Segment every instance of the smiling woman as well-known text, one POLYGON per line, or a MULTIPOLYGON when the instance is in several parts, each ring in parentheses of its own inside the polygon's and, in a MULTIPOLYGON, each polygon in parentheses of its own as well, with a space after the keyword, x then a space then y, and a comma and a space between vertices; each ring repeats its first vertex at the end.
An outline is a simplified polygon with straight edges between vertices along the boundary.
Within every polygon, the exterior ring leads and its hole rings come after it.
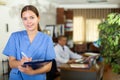
POLYGON ((52 38, 47 35, 41 32, 39 25, 40 16, 37 9, 32 5, 28 5, 24 6, 21 12, 21 17, 24 25, 26 29, 26 30, 16 32, 12 33, 7 43, 5 48, 4 49, 3 53, 9 57, 9 64, 11 68, 11 70, 9 80, 46 80, 46 72, 50 71, 52 65, 52 61, 39 68, 35 69, 32 69, 32 67, 28 65, 25 67, 22 66, 24 62, 28 62, 34 60, 51 60, 55 58, 55 55, 53 45, 52 38), (22 55, 21 52, 25 52, 24 53, 25 56, 22 55))

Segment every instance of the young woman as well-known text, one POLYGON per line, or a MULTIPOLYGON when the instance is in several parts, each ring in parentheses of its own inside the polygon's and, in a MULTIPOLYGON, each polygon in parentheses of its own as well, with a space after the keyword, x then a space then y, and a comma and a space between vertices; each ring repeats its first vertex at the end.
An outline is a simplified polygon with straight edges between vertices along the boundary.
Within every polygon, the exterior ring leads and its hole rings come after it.
POLYGON ((43 34, 40 30, 39 24, 40 18, 38 11, 35 7, 31 5, 28 5, 24 7, 21 12, 21 17, 24 25, 26 29, 26 30, 16 32, 12 33, 3 52, 3 53, 9 57, 9 64, 12 70, 11 69, 9 80, 46 80, 46 72, 50 71, 52 62, 50 62, 42 67, 37 69, 33 69, 29 66, 25 67, 22 67, 23 63, 26 62, 33 60, 39 60, 37 59, 46 60, 51 60, 55 58, 55 53, 54 51, 52 39, 47 35, 43 34), (22 54, 23 53, 27 56, 23 56, 22 54))

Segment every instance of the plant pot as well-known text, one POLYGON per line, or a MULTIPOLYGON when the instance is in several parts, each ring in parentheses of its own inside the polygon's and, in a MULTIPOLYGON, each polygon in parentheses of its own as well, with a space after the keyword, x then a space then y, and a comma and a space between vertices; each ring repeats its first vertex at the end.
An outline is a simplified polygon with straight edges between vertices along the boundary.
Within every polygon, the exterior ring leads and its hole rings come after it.
POLYGON ((104 75, 103 80, 120 80, 120 74, 114 73, 112 70, 112 68, 110 64, 106 64, 104 70, 104 75))

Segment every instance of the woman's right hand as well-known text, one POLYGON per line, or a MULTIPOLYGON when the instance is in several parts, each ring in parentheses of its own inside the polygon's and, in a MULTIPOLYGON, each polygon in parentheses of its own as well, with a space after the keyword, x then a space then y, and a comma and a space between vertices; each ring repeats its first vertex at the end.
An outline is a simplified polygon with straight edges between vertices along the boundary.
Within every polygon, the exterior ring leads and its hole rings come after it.
POLYGON ((24 63, 25 62, 29 62, 33 59, 32 58, 22 57, 22 59, 20 61, 22 66, 24 63))
POLYGON ((15 57, 11 56, 9 56, 9 62, 10 68, 18 68, 18 66, 21 66, 25 63, 23 62, 28 62, 32 60, 32 58, 21 57, 23 58, 21 60, 17 60, 15 57))

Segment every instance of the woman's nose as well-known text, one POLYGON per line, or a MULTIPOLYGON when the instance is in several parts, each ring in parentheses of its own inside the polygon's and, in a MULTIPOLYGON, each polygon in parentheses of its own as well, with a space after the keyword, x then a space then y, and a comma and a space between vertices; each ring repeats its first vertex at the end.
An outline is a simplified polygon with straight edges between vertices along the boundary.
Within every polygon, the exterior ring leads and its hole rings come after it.
POLYGON ((31 21, 29 18, 27 21, 28 24, 32 22, 31 21))

